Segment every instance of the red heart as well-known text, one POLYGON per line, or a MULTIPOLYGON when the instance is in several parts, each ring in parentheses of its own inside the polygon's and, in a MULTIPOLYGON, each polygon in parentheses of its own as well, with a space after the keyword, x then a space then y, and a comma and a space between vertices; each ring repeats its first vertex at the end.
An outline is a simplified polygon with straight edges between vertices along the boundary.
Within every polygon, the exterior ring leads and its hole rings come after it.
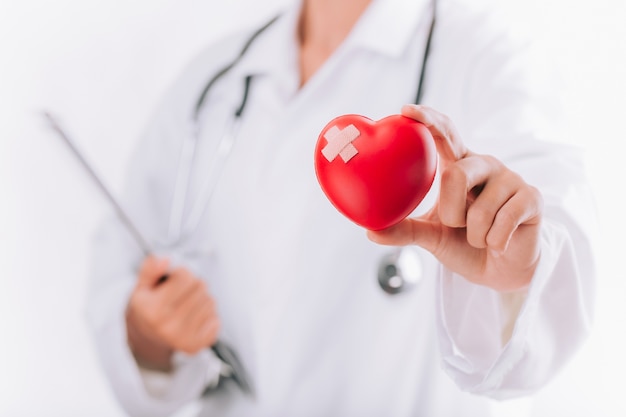
POLYGON ((319 136, 315 151, 315 167, 317 178, 326 196, 337 209, 356 224, 372 230, 380 230, 398 223, 411 213, 423 199, 433 184, 437 165, 437 153, 432 135, 423 124, 401 115, 394 115, 375 121, 360 115, 344 115, 334 119, 324 127, 319 136))

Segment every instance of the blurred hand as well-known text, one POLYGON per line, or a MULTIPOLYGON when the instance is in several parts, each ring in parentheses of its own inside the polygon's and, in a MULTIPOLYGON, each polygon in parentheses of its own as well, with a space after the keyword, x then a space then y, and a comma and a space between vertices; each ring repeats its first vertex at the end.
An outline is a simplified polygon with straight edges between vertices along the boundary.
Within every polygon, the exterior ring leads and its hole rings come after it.
POLYGON ((448 117, 425 106, 408 105, 403 107, 402 114, 424 124, 433 135, 440 158, 441 180, 440 190, 436 205, 426 214, 417 218, 408 218, 396 225, 381 231, 368 231, 368 237, 375 242, 387 245, 399 245, 416 244, 431 252, 445 267, 461 275, 471 282, 501 291, 514 291, 526 288, 530 283, 540 257, 539 234, 543 208, 543 198, 537 189, 525 183, 522 178, 494 157, 476 154, 466 148, 448 117))
POLYGON ((183 268, 179 268, 169 271, 167 261, 150 257, 145 259, 140 270, 137 283, 131 295, 127 309, 126 319, 129 344, 136 358, 141 365, 150 368, 165 370, 170 368, 171 355, 175 349, 189 354, 193 354, 215 343, 219 330, 220 322, 216 312, 215 302, 208 292, 205 283, 183 268), (160 284, 159 279, 167 273, 168 279, 160 284))

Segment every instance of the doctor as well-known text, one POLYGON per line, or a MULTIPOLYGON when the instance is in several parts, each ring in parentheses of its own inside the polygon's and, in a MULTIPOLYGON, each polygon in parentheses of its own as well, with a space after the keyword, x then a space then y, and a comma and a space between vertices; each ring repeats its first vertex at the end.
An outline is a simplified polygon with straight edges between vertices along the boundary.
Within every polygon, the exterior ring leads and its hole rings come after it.
POLYGON ((573 149, 541 141, 553 121, 545 99, 538 97, 527 44, 503 30, 509 24, 470 0, 440 0, 424 78, 422 106, 414 106, 433 14, 433 3, 427 0, 305 0, 294 5, 250 40, 254 30, 227 38, 200 54, 172 87, 155 112, 129 171, 125 205, 144 233, 160 246, 159 256, 146 258, 115 217, 104 223, 97 237, 88 315, 101 361, 117 398, 131 416, 166 416, 197 399, 202 405, 201 416, 489 416, 489 398, 503 399, 533 393, 559 371, 580 345, 589 330, 594 288, 590 206, 582 163, 573 149), (316 182, 312 154, 319 131, 333 117, 351 112, 377 119, 399 112, 426 124, 435 137, 440 159, 439 180, 412 217, 387 230, 367 233, 333 209, 316 182), (407 245, 419 269, 419 282, 406 291, 390 296, 377 283, 378 263, 397 245, 407 245), (247 396, 228 378, 229 368, 208 348, 219 338, 234 348, 255 387, 255 396, 247 396), (219 176, 196 223, 193 219, 195 203, 204 199, 206 177, 219 176), (234 137, 226 158, 218 159, 226 137, 234 137), (209 80, 227 66, 226 70, 203 95, 209 80), (159 285, 159 278, 167 273, 170 279, 159 285))

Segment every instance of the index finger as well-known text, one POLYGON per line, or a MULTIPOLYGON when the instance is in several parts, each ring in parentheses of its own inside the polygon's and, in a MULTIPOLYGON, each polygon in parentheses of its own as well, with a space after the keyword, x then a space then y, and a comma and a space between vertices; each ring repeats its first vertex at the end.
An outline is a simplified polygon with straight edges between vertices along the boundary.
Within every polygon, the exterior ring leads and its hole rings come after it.
POLYGON ((169 268, 169 261, 164 258, 157 258, 153 256, 149 256, 143 260, 138 275, 138 285, 145 287, 153 287, 161 283, 161 279, 166 275, 169 268))
POLYGON ((449 117, 427 106, 408 104, 402 107, 401 114, 415 120, 425 125, 433 136, 439 155, 446 161, 453 162, 462 159, 468 155, 469 151, 464 145, 456 128, 449 117))

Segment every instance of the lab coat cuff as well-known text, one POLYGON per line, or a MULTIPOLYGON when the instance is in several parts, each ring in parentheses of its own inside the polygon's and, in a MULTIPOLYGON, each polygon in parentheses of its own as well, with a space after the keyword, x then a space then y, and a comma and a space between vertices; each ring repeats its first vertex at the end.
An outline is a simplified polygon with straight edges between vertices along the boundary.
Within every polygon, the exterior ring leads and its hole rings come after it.
POLYGON ((437 319, 438 335, 444 369, 461 389, 500 398, 511 397, 501 388, 505 379, 526 355, 529 329, 537 318, 541 296, 558 262, 563 232, 558 225, 544 224, 540 236, 541 255, 535 273, 527 290, 513 294, 504 294, 490 288, 471 283, 461 276, 441 267, 440 278, 437 284, 437 319))
POLYGON ((175 395, 177 390, 184 385, 186 390, 187 381, 196 379, 193 374, 198 373, 203 369, 205 372, 202 384, 202 388, 217 386, 224 367, 223 362, 217 357, 213 351, 209 349, 205 349, 194 355, 189 355, 178 351, 173 354, 172 362, 173 368, 170 372, 165 372, 148 369, 138 366, 138 369, 147 392, 151 397, 159 399, 166 399, 175 395))

